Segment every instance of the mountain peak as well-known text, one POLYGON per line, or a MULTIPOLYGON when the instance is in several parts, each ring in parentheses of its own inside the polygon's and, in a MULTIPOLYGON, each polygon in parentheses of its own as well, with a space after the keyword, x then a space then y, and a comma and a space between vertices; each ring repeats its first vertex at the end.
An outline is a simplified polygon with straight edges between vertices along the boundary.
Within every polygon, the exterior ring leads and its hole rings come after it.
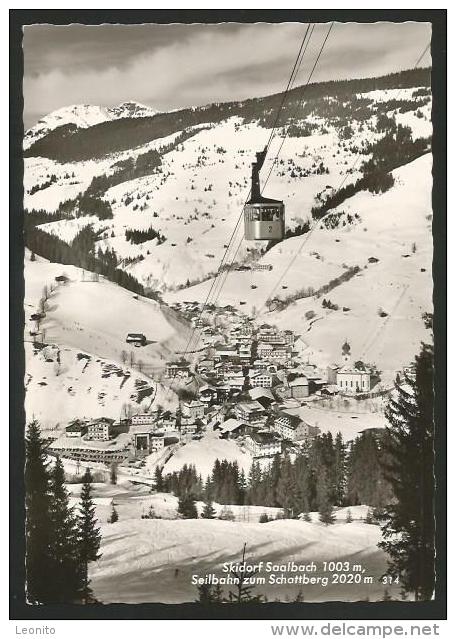
POLYGON ((133 117, 131 118, 146 117, 151 117, 157 113, 157 111, 151 107, 138 102, 130 100, 123 102, 117 106, 107 109, 108 114, 110 115, 111 119, 124 118, 133 117))

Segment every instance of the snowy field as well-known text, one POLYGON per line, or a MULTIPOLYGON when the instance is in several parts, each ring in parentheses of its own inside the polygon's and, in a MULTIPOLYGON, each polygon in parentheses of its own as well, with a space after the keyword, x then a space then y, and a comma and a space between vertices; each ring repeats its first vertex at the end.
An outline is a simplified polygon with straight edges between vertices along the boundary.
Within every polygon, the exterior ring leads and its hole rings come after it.
POLYGON ((200 440, 191 441, 184 446, 178 449, 177 453, 168 461, 164 468, 165 473, 169 473, 180 470, 184 464, 190 465, 191 464, 195 465, 198 473, 202 475, 204 481, 211 472, 216 459, 220 460, 225 459, 230 462, 237 461, 240 469, 245 471, 248 475, 252 462, 252 457, 248 451, 241 450, 239 446, 235 441, 220 439, 217 432, 213 433, 209 432, 200 440))
MULTIPOLYGON (((304 600, 310 602, 338 600, 347 601, 383 599, 384 587, 378 580, 386 568, 385 554, 376 547, 380 537, 380 527, 356 521, 350 524, 340 522, 327 527, 320 523, 286 520, 273 521, 265 524, 221 521, 217 520, 120 520, 116 524, 103 524, 102 558, 91 570, 90 575, 95 596, 104 603, 119 602, 132 603, 153 602, 176 603, 197 600, 196 585, 191 584, 192 575, 204 576, 210 572, 222 577, 222 563, 241 560, 243 544, 247 544, 247 562, 270 561, 277 564, 293 561, 297 563, 315 562, 317 568, 311 575, 317 577, 329 576, 322 572, 322 561, 342 560, 361 565, 365 575, 374 577, 372 584, 328 584, 325 588, 320 584, 303 586, 268 584, 257 586, 254 591, 266 595, 268 600, 294 598, 301 589, 304 600)), ((390 587, 390 594, 396 594, 390 587)))

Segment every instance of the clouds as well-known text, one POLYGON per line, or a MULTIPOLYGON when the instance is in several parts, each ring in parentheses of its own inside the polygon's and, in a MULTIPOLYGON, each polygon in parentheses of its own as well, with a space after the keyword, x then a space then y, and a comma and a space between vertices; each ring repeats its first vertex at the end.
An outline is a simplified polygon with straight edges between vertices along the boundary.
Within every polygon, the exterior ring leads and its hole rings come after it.
MULTIPOLYGON (((285 86, 305 28, 305 24, 287 23, 274 25, 261 23, 240 25, 147 25, 129 26, 109 25, 95 26, 73 25, 67 27, 37 26, 26 27, 24 39, 25 72, 24 83, 25 113, 26 127, 50 111, 72 103, 88 103, 109 106, 131 99, 165 110, 228 100, 236 100, 281 91, 285 86)), ((430 39, 430 26, 422 23, 335 24, 313 80, 339 79, 380 74, 411 67, 430 39)), ((317 25, 296 83, 305 82, 329 25, 317 25)), ((429 64, 431 59, 425 58, 421 64, 429 64)))

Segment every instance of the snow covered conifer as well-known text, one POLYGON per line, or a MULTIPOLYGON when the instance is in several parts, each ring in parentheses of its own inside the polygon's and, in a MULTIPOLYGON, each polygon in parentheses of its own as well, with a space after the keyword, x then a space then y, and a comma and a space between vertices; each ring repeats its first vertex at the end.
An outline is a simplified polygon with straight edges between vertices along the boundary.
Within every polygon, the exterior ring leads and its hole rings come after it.
POLYGON ((433 345, 422 344, 421 351, 415 361, 415 376, 406 377, 406 383, 402 386, 396 385, 395 394, 390 400, 386 413, 389 424, 387 430, 390 436, 388 451, 391 459, 385 465, 387 477, 391 482, 395 500, 386 510, 384 518, 386 522, 382 527, 383 540, 379 546, 389 554, 388 574, 399 578, 404 591, 413 593, 417 601, 432 599, 435 581, 435 530, 434 497, 435 489, 433 468, 434 464, 434 350, 433 345))
POLYGON ((68 603, 79 601, 81 591, 83 584, 83 571, 79 554, 77 519, 73 510, 69 505, 69 497, 65 485, 65 475, 62 460, 58 456, 50 474, 50 490, 51 494, 50 517, 51 524, 50 547, 50 563, 47 573, 52 575, 52 586, 51 601, 68 603))
POLYGON ((213 506, 213 505, 212 501, 208 500, 205 504, 201 517, 207 519, 215 519, 216 517, 216 512, 213 506))
POLYGON ((116 485, 117 483, 117 465, 114 463, 112 463, 110 469, 110 482, 112 485, 116 485))
POLYGON ((92 497, 92 486, 93 478, 89 468, 87 468, 83 477, 84 482, 81 493, 81 500, 79 508, 78 527, 78 534, 79 552, 82 564, 83 574, 83 595, 85 602, 90 596, 91 592, 89 587, 88 568, 88 563, 98 560, 101 556, 99 552, 101 541, 101 535, 99 527, 97 525, 97 519, 95 515, 95 508, 92 497))
POLYGON ((186 493, 179 497, 178 508, 178 513, 182 518, 187 519, 194 519, 198 518, 198 513, 196 508, 195 499, 193 495, 189 493, 186 493))
POLYGON ((115 523, 119 520, 119 516, 117 511, 114 505, 112 507, 111 514, 108 520, 108 523, 115 523))
POLYGON ((50 509, 49 474, 46 464, 46 454, 39 426, 37 421, 32 421, 28 426, 25 441, 25 487, 26 509, 26 579, 27 599, 32 603, 47 603, 49 594, 48 590, 49 584, 48 573, 50 554, 50 509))
POLYGON ((156 466, 154 473, 155 489, 158 492, 162 492, 164 489, 164 485, 163 472, 161 467, 160 466, 156 466))

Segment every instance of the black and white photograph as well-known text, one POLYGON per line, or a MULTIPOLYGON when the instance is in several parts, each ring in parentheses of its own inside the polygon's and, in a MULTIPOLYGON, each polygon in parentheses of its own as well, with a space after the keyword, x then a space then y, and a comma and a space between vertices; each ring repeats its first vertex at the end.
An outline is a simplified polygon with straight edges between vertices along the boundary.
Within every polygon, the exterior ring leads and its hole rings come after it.
POLYGON ((15 301, 24 318, 18 329, 24 369, 15 392, 21 393, 23 458, 14 471, 24 484, 24 601, 29 608, 65 604, 94 607, 112 604, 196 604, 216 608, 242 605, 400 602, 410 606, 436 600, 436 457, 445 425, 435 418, 435 297, 443 280, 435 279, 436 225, 445 226, 445 209, 432 200, 436 177, 434 51, 447 45, 436 39, 432 19, 346 20, 330 13, 317 20, 299 11, 294 19, 262 20, 246 11, 225 20, 178 19, 110 20, 94 23, 69 19, 26 21, 19 44, 23 108, 18 209, 23 290, 15 301))

